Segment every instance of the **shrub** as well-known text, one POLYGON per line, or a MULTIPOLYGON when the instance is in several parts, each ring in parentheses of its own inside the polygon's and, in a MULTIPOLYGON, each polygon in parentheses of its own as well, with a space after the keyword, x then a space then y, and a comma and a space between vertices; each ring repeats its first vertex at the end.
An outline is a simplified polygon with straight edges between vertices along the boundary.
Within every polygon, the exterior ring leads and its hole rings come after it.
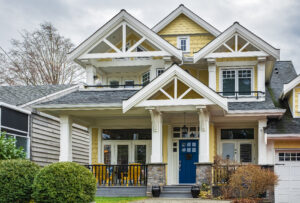
POLYGON ((233 196, 239 198, 259 198, 261 194, 265 193, 266 191, 278 183, 278 178, 273 171, 272 171, 268 169, 263 169, 259 166, 251 165, 246 165, 244 166, 240 166, 231 176, 229 180, 229 186, 232 192, 233 192, 233 196))
POLYGON ((15 144, 16 143, 16 139, 12 137, 8 136, 7 137, 5 132, 0 133, 0 160, 17 159, 25 159, 26 155, 22 147, 17 148, 15 144))
POLYGON ((65 202, 90 202, 94 200, 96 189, 96 180, 91 172, 86 168, 76 163, 68 162, 59 162, 47 166, 42 169, 37 175, 34 181, 33 188, 33 193, 32 197, 37 203, 42 202, 54 202, 58 203, 65 202))
POLYGON ((6 160, 0 161, 0 202, 28 202, 31 198, 32 190, 32 186, 35 176, 41 168, 38 165, 28 160, 18 160, 6 160))

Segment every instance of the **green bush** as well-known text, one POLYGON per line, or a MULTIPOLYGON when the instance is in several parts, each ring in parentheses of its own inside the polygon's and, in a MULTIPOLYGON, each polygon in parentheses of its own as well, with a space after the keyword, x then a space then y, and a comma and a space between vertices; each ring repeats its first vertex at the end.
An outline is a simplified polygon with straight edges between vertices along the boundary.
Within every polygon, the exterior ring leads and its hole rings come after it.
POLYGON ((28 160, 15 159, 17 160, 6 160, 0 161, 0 202, 28 202, 31 198, 32 190, 32 186, 35 176, 41 168, 38 165, 28 160))
POLYGON ((17 159, 25 159, 26 155, 23 148, 21 147, 17 148, 15 144, 16 143, 16 139, 10 136, 6 136, 6 133, 4 132, 0 132, 0 160, 17 159))
POLYGON ((36 203, 43 202, 54 202, 58 203, 65 202, 73 202, 84 203, 93 201, 96 191, 96 180, 92 173, 86 168, 76 163, 68 162, 59 162, 47 166, 42 169, 37 175, 34 181, 33 188, 33 194, 32 196, 36 203))

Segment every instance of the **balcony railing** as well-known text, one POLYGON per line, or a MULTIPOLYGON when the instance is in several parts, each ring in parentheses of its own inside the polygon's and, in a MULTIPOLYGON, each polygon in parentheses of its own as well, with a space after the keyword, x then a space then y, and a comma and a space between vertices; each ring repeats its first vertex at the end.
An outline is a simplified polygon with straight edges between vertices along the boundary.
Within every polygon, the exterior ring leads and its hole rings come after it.
POLYGON ((95 165, 86 165, 86 166, 93 174, 97 180, 98 186, 146 186, 147 184, 147 165, 136 164, 124 165, 102 165, 99 164, 95 165))
POLYGON ((259 91, 242 92, 240 91, 235 91, 231 92, 216 92, 219 94, 224 97, 229 98, 235 98, 237 100, 240 98, 254 98, 258 99, 262 97, 265 97, 265 92, 259 91))

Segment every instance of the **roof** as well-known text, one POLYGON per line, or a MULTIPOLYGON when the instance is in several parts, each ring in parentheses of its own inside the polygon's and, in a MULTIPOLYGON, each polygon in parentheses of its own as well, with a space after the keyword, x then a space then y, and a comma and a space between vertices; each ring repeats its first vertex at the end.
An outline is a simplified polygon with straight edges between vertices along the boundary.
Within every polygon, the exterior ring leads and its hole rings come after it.
POLYGON ((74 49, 68 54, 68 59, 71 60, 75 60, 81 55, 94 45, 100 40, 114 28, 118 25, 122 23, 122 21, 125 21, 137 30, 143 35, 145 36, 147 40, 151 40, 151 42, 155 42, 155 44, 162 48, 169 53, 173 55, 179 59, 182 60, 182 51, 178 49, 165 40, 141 22, 128 13, 126 10, 122 9, 120 12, 105 24, 89 37, 74 49))
POLYGON ((112 90, 90 91, 82 91, 78 90, 76 91, 71 93, 50 101, 39 104, 39 106, 50 105, 48 106, 55 105, 70 105, 75 104, 73 105, 84 104, 112 104, 110 103, 118 104, 122 105, 122 101, 127 99, 137 92, 137 90, 112 90))
POLYGON ((230 102, 228 103, 228 107, 229 111, 236 110, 267 110, 278 109, 274 104, 272 100, 271 96, 268 90, 266 90, 266 94, 265 101, 251 102, 230 102))
POLYGON ((70 87, 75 86, 73 85, 39 85, 37 86, 0 86, 0 101, 6 103, 17 106, 27 103, 57 92, 61 91, 70 87))
POLYGON ((192 20, 200 26, 216 37, 217 36, 222 33, 210 24, 194 13, 182 4, 178 7, 168 15, 162 20, 153 27, 152 30, 157 33, 167 26, 167 25, 180 15, 183 14, 192 20))
POLYGON ((284 84, 289 82, 294 79, 297 75, 293 65, 291 61, 278 61, 280 62, 276 62, 273 70, 270 82, 270 88, 272 91, 275 99, 280 107, 288 110, 286 112, 281 119, 269 119, 267 127, 265 131, 268 134, 300 134, 300 118, 293 118, 286 100, 280 100, 280 97, 283 87, 284 84))
POLYGON ((201 49, 196 53, 194 55, 194 62, 196 62, 206 56, 213 51, 219 46, 220 46, 227 40, 228 40, 236 33, 240 34, 240 35, 252 44, 256 46, 258 48, 277 59, 281 58, 280 57, 280 50, 275 48, 265 41, 241 25, 237 22, 236 22, 228 28, 217 37, 201 49))

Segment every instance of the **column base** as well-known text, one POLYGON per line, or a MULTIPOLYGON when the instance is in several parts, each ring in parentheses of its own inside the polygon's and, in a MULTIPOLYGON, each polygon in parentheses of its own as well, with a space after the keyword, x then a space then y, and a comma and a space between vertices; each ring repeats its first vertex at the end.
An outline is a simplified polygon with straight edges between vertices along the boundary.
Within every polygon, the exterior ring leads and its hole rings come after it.
POLYGON ((195 163, 196 167, 196 184, 201 186, 203 183, 210 184, 211 184, 212 176, 212 163, 210 162, 206 162, 208 163, 195 163))
POLYGON ((147 164, 148 167, 147 172, 148 170, 147 178, 147 196, 152 197, 152 186, 157 185, 161 187, 166 185, 166 163, 149 163, 151 164, 147 164))

